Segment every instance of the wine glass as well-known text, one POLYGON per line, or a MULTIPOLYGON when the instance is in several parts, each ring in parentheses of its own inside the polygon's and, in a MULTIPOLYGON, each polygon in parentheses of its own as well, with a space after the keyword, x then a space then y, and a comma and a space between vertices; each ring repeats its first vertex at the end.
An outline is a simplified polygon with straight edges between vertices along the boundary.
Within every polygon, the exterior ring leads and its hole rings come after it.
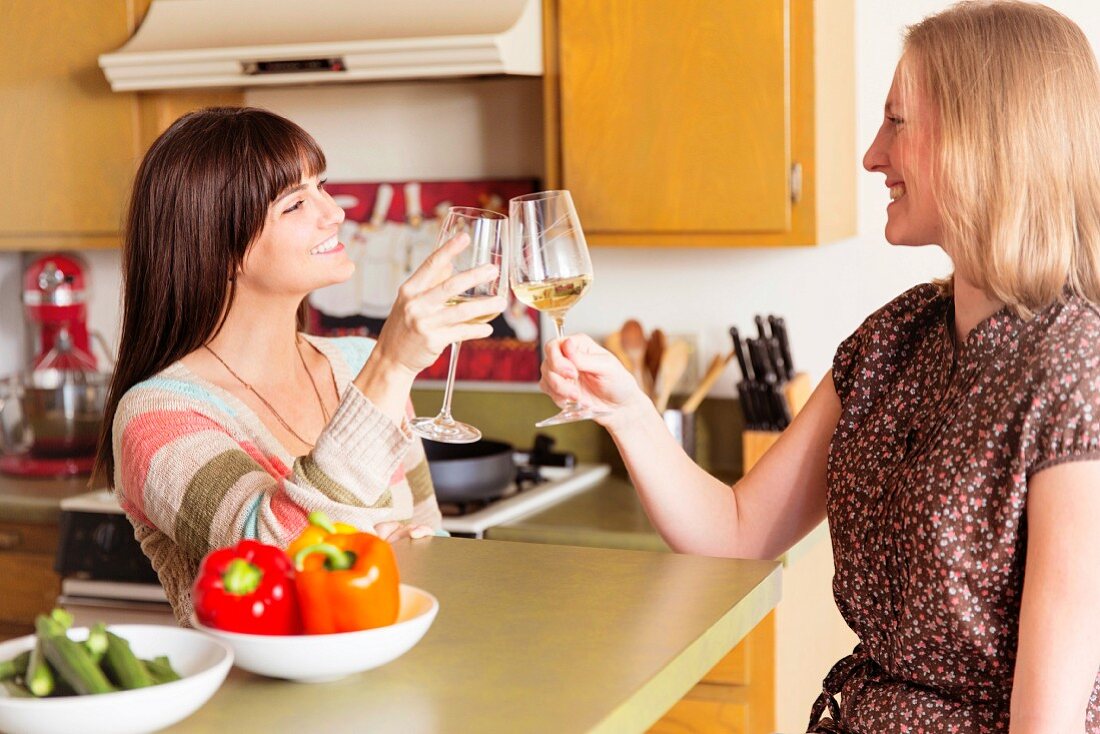
MULTIPOLYGON (((492 280, 474 287, 448 300, 447 305, 452 306, 478 299, 491 298, 499 295, 501 283, 507 283, 505 251, 508 217, 493 211, 469 207, 450 207, 440 230, 437 247, 464 233, 470 237, 470 245, 457 255, 452 264, 455 272, 465 271, 487 264, 496 264, 501 271, 492 280)), ((468 424, 456 421, 451 414, 452 394, 461 343, 456 342, 450 346, 450 363, 441 412, 436 417, 417 417, 410 421, 410 428, 419 435, 433 441, 459 444, 476 442, 483 436, 478 429, 468 424)), ((489 314, 475 319, 479 324, 491 321, 498 314, 489 314)))
MULTIPOLYGON (((566 311, 580 300, 592 282, 593 270, 584 235, 569 191, 547 191, 517 197, 510 200, 510 214, 512 234, 511 251, 511 284, 513 292, 519 301, 550 316, 555 325, 558 340, 564 337, 563 322, 566 311)), ((570 401, 558 414, 536 423, 537 428, 594 418, 607 414, 570 401)))

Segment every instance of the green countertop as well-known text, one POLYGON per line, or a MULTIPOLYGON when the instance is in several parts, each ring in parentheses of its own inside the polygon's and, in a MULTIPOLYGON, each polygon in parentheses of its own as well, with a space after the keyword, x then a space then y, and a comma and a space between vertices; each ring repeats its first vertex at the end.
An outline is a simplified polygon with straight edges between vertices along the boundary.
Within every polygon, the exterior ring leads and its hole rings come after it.
MULTIPOLYGON (((668 551, 667 545, 650 523, 632 485, 628 480, 612 475, 592 487, 543 510, 510 522, 486 530, 485 538, 499 540, 635 550, 668 551)), ((778 559, 784 566, 796 561, 817 543, 828 539, 828 523, 822 522, 778 559)))
POLYGON ((84 477, 73 479, 34 479, 0 476, 0 522, 47 524, 57 524, 60 513, 60 500, 90 491, 87 485, 88 479, 84 477))
POLYGON ((486 530, 485 536, 489 539, 637 550, 668 551, 668 547, 650 523, 630 482, 613 474, 592 487, 539 512, 486 530))
POLYGON ((381 668, 328 684, 299 684, 262 678, 235 669, 210 702, 171 732, 262 732, 283 731, 420 733, 425 732, 624 732, 644 730, 677 701, 778 603, 781 573, 776 563, 695 557, 673 554, 450 538, 433 538, 396 544, 402 580, 432 592, 440 600, 440 612, 432 628, 408 654, 381 668))

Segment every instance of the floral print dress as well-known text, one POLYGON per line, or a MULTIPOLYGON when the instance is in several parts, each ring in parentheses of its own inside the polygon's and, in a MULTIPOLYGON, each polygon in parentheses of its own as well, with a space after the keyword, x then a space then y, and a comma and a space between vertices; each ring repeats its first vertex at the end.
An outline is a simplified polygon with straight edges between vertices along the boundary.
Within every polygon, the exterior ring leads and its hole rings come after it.
MULTIPOLYGON (((1008 731, 1027 538, 1026 508, 1029 477, 1061 461, 1100 460, 1100 309, 1072 295, 1025 321, 1006 308, 980 323, 960 346, 954 343, 953 300, 935 284, 918 285, 875 313, 837 349, 832 375, 843 410, 829 451, 827 508, 835 559, 834 596, 842 616, 861 640, 854 653, 835 665, 813 710, 809 731, 878 734, 889 732, 973 734, 1008 731)), ((1078 731, 1100 734, 1100 677, 1078 731)))

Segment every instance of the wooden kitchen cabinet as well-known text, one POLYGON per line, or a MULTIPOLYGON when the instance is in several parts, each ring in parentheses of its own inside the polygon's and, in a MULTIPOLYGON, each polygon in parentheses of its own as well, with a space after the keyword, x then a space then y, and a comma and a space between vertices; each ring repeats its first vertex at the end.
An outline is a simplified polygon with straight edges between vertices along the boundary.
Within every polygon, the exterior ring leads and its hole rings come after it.
POLYGON ((772 611, 743 640, 649 730, 649 734, 773 734, 775 727, 775 615, 772 611))
POLYGON ((207 92, 186 95, 113 93, 97 63, 99 54, 118 48, 131 36, 151 0, 8 0, 0 5, 0 27, 5 31, 0 56, 6 79, 0 87, 0 141, 9 194, 0 198, 0 250, 66 250, 117 247, 128 193, 136 167, 149 142, 177 115, 195 107, 218 103, 239 103, 240 92, 207 92))
POLYGON ((31 633, 35 616, 54 607, 60 590, 60 579, 53 569, 58 542, 58 526, 54 524, 39 524, 2 522, 0 526, 0 640, 31 633))
POLYGON ((655 0, 544 0, 547 179, 550 186, 571 189, 590 243, 603 245, 722 246, 807 245, 855 235, 855 147, 854 0, 756 0, 752 2, 655 0))

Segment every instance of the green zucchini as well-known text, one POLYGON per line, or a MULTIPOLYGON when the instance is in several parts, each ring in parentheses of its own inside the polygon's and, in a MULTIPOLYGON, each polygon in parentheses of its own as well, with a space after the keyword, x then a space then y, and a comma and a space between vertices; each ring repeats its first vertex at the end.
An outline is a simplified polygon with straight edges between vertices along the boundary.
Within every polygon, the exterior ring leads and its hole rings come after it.
POLYGON ((65 631, 72 627, 74 620, 73 614, 64 609, 56 606, 50 613, 50 617, 59 624, 65 631))
POLYGON ((36 629, 43 648, 44 656, 62 678, 79 694, 91 694, 111 692, 116 690, 93 659, 85 646, 70 639, 66 636, 64 628, 59 622, 45 615, 39 615, 36 619, 36 629))
POLYGON ((90 628, 88 636, 84 643, 92 658, 98 665, 107 651, 108 643, 107 632, 104 624, 101 622, 95 624, 90 628))
POLYGON ((126 640, 108 631, 107 636, 107 649, 103 661, 104 668, 119 685, 122 689, 131 689, 147 687, 157 684, 155 680, 142 662, 135 656, 126 640))
POLYGON ((55 685, 54 675, 47 662, 45 651, 45 641, 40 633, 35 641, 35 645, 28 659, 28 666, 24 678, 24 685, 34 696, 41 697, 49 696, 53 692, 55 685))
POLYGON ((159 656, 151 660, 143 659, 142 662, 148 671, 153 677, 158 684, 180 680, 181 676, 174 670, 166 656, 159 656))
POLYGON ((28 667, 31 651, 25 651, 8 661, 0 662, 0 680, 5 680, 17 677, 24 677, 28 667))

